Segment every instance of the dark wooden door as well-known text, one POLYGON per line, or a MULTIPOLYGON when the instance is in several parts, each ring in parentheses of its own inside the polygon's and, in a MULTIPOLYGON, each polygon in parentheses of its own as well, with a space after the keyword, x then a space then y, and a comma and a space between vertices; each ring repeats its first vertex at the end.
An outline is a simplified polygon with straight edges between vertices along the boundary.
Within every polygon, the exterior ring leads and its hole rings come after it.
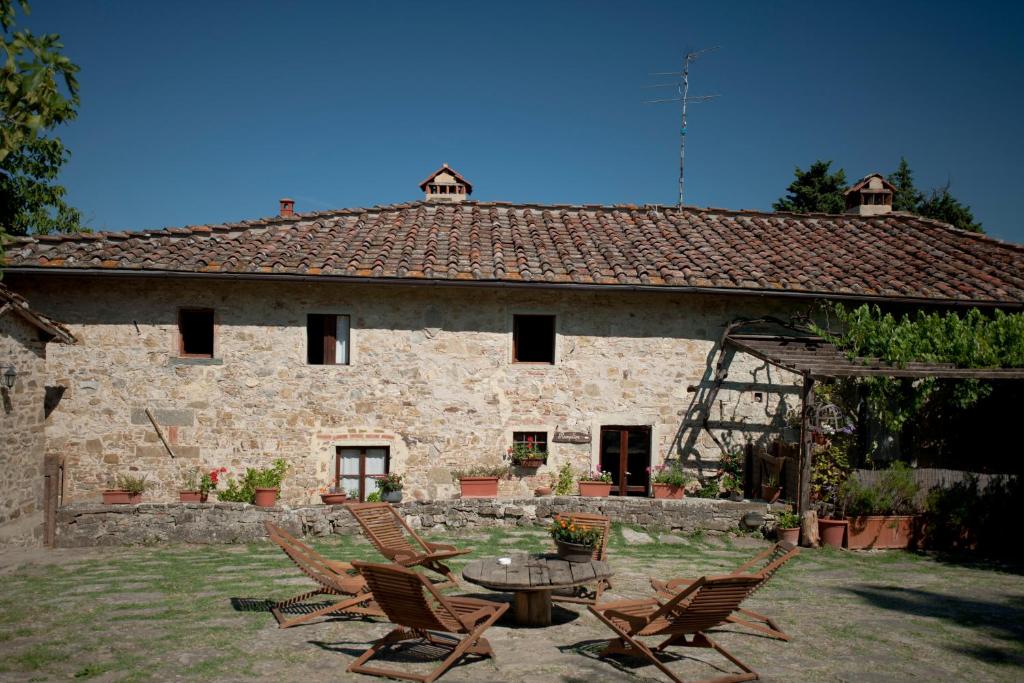
POLYGON ((647 426, 609 426, 601 428, 600 459, 601 470, 612 473, 612 495, 633 495, 646 496, 649 490, 651 453, 651 428, 647 426))

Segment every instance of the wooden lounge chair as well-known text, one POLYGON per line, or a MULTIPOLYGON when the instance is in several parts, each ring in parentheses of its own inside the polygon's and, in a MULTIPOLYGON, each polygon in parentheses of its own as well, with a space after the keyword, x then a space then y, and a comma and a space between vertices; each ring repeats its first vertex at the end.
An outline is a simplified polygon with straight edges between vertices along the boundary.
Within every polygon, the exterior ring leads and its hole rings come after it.
MULTIPOLYGON (((568 521, 578 527, 586 529, 597 529, 600 533, 600 537, 595 545, 592 559, 603 561, 607 560, 607 546, 610 533, 610 520, 607 516, 587 513, 574 512, 569 515, 568 521)), ((585 604, 593 604, 599 600, 606 589, 611 588, 611 583, 609 579, 599 579, 593 587, 581 586, 563 591, 553 591, 552 600, 558 602, 585 604)))
POLYGON ((322 616, 343 612, 368 616, 384 616, 377 606, 363 577, 348 563, 329 560, 279 527, 269 522, 264 522, 270 539, 281 548, 300 570, 320 586, 316 589, 273 604, 270 610, 279 624, 279 628, 287 628, 311 621, 322 616), (321 595, 336 599, 326 606, 305 604, 309 599, 321 595), (299 616, 286 619, 285 612, 289 607, 291 612, 300 612, 299 616))
POLYGON ((704 631, 724 623, 761 577, 757 575, 731 576, 702 577, 692 582, 667 601, 657 598, 652 599, 619 601, 589 606, 589 610, 619 636, 608 642, 600 656, 618 654, 646 658, 675 682, 683 683, 683 679, 673 672, 658 658, 657 653, 670 646, 712 648, 742 670, 742 673, 704 680, 700 683, 732 683, 758 679, 758 674, 706 635, 704 631), (653 649, 639 639, 646 637, 663 637, 668 637, 653 649))
POLYGON ((346 506, 356 519, 370 540, 384 557, 404 567, 420 566, 445 576, 446 581, 437 583, 441 586, 458 586, 458 582, 451 570, 441 561, 471 552, 469 549, 461 550, 449 545, 428 542, 416 534, 396 509, 387 503, 361 503, 346 506))
MULTIPOLYGON (((785 541, 780 541, 770 548, 760 553, 735 569, 730 575, 735 576, 749 576, 756 572, 762 579, 750 590, 751 595, 765 585, 780 568, 800 552, 799 547, 785 541)), ((746 609, 739 608, 727 621, 784 641, 791 639, 771 617, 746 609)), ((693 579, 677 578, 666 581, 651 579, 651 585, 664 598, 672 596, 681 588, 691 583, 693 579)))
POLYGON ((353 561, 354 565, 366 579, 380 606, 396 628, 377 641, 347 668, 352 672, 430 683, 442 675, 462 657, 468 655, 495 657, 492 648, 482 634, 509 608, 508 604, 466 597, 446 597, 423 575, 400 566, 353 561), (365 663, 387 647, 412 639, 451 651, 440 665, 428 674, 422 675, 391 669, 366 667, 365 663))

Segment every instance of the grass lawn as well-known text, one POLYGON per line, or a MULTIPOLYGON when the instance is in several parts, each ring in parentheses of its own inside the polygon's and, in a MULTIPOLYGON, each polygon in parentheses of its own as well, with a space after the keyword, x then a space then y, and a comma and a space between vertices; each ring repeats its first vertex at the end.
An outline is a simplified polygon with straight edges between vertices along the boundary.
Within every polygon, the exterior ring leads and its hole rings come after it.
MULTIPOLYGON (((0 681, 94 680, 99 681, 202 680, 373 680, 344 672, 353 657, 390 629, 383 620, 335 619, 281 631, 265 606, 265 599, 290 596, 311 586, 275 546, 256 544, 248 546, 174 546, 20 552, 7 549, 0 561, 0 681)), ((724 627, 711 635, 769 681, 903 681, 907 679, 991 681, 1024 680, 1024 581, 1019 570, 989 565, 957 563, 899 551, 859 553, 820 550, 803 552, 748 602, 751 608, 771 614, 793 637, 789 644, 724 627)), ((457 665, 443 681, 554 681, 667 680, 653 667, 626 659, 602 661, 596 655, 601 639, 611 636, 587 610, 571 605, 555 607, 555 625, 545 629, 518 628, 505 619, 488 632, 498 659, 457 665)), ((693 576, 723 572, 764 547, 767 542, 745 537, 674 537, 647 543, 626 540, 619 526, 609 546, 615 586, 606 599, 646 596, 648 576, 693 576)), ((541 551, 551 547, 542 529, 476 529, 436 536, 432 539, 476 548, 453 565, 514 550, 541 551)), ((671 668, 690 679, 737 671, 705 649, 676 649, 671 668)), ((378 559, 372 548, 360 538, 335 537, 314 542, 325 555, 339 559, 378 559)), ((461 592, 503 599, 469 583, 461 592)))

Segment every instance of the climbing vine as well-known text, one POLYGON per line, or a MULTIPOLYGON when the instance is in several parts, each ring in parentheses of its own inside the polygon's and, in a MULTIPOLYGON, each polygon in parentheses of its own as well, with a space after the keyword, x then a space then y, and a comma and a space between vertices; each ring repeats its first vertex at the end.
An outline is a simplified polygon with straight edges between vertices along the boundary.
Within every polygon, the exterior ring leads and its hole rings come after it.
MULTIPOLYGON (((847 309, 842 303, 827 303, 823 312, 828 320, 837 319, 842 332, 836 333, 812 324, 814 330, 852 357, 876 358, 899 365, 914 361, 952 364, 959 368, 1024 367, 1024 314, 1009 314, 996 310, 990 317, 975 308, 961 316, 954 312, 941 313, 920 311, 898 317, 883 311, 876 305, 847 309)), ((978 380, 963 380, 940 382, 932 378, 908 380, 884 377, 871 377, 857 381, 866 387, 869 407, 891 430, 897 430, 929 404, 941 400, 961 409, 969 407, 990 393, 991 385, 978 380)))

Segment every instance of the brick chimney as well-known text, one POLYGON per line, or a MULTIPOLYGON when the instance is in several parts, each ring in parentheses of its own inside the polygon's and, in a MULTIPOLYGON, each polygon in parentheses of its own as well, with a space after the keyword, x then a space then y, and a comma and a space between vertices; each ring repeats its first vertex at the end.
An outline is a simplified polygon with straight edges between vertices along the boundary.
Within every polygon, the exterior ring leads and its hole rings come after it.
POLYGON ((439 202, 452 203, 464 201, 472 191, 472 185, 457 172, 444 163, 441 168, 436 171, 418 186, 425 194, 425 202, 439 202))
POLYGON ((846 208, 845 213, 866 216, 874 216, 891 212, 895 187, 879 173, 873 173, 864 177, 845 192, 846 208))
POLYGON ((294 215, 294 200, 289 198, 283 198, 279 200, 280 205, 279 214, 282 217, 288 217, 294 215))

